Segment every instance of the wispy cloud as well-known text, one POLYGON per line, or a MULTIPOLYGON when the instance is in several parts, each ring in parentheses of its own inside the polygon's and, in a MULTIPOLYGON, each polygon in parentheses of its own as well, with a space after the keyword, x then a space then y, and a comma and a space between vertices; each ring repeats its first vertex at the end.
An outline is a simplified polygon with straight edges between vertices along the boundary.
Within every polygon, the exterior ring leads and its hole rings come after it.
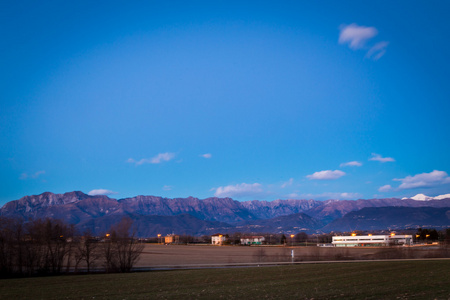
POLYGON ((381 187, 377 190, 380 192, 388 192, 392 190, 392 186, 390 185, 385 185, 381 187))
POLYGON ((367 41, 374 37, 378 34, 378 30, 374 27, 360 26, 354 23, 349 25, 341 25, 340 28, 339 43, 344 44, 349 44, 349 47, 354 50, 363 48, 366 44, 367 41))
POLYGON ((372 153, 372 157, 368 159, 370 160, 368 161, 378 161, 383 163, 388 162, 395 162, 395 159, 391 157, 382 157, 380 154, 372 153))
POLYGON ((338 170, 333 170, 335 171, 329 170, 326 170, 322 171, 316 172, 310 175, 307 175, 306 177, 311 180, 334 180, 346 175, 346 173, 342 171, 338 170))
POLYGON ((199 155, 204 158, 209 159, 212 157, 212 154, 208 153, 204 153, 206 154, 199 155))
POLYGON ((230 185, 216 188, 215 191, 214 195, 217 197, 242 197, 255 196, 255 197, 262 194, 263 192, 263 188, 261 184, 257 183, 250 184, 244 183, 240 183, 242 184, 230 185))
POLYGON ((344 24, 340 26, 339 43, 342 44, 348 44, 349 48, 353 50, 358 50, 362 49, 367 50, 366 57, 371 59, 376 60, 380 59, 386 52, 387 47, 389 44, 389 42, 385 41, 378 42, 371 46, 369 42, 371 40, 378 35, 378 31, 375 27, 371 27, 361 26, 354 23, 349 25, 344 25, 344 24))
POLYGON ((164 185, 162 189, 165 191, 169 191, 173 189, 173 186, 168 185, 164 185))
POLYGON ((299 199, 300 197, 301 196, 297 193, 291 193, 285 196, 288 198, 291 199, 299 199))
POLYGON ((341 162, 340 167, 354 166, 357 167, 361 167, 362 165, 362 163, 358 161, 352 161, 348 162, 342 163, 341 162))
POLYGON ((135 164, 136 166, 144 164, 160 164, 160 163, 172 160, 175 156, 175 155, 176 154, 167 152, 165 153, 160 153, 155 156, 151 158, 145 158, 138 160, 132 159, 134 158, 130 158, 125 162, 135 164))
POLYGON ((367 58, 372 58, 373 60, 377 60, 381 58, 386 52, 386 49, 389 44, 389 42, 384 41, 376 43, 373 47, 372 46, 369 50, 366 55, 367 58))
POLYGON ((450 178, 445 171, 435 170, 429 173, 425 173, 417 174, 413 176, 408 176, 404 178, 398 178, 392 179, 395 181, 400 181, 401 183, 398 189, 402 190, 404 189, 427 188, 450 183, 450 178))
POLYGON ((42 175, 46 173, 44 172, 46 171, 42 170, 31 174, 29 174, 25 172, 20 175, 19 179, 21 180, 32 179, 36 179, 42 175))
POLYGON ((283 187, 283 189, 287 187, 292 186, 292 185, 294 181, 293 177, 292 179, 291 177, 288 181, 284 182, 281 186, 282 189, 283 187))
POLYGON ((113 191, 105 189, 95 189, 88 192, 88 195, 92 196, 103 195, 109 195, 118 194, 118 192, 113 191))

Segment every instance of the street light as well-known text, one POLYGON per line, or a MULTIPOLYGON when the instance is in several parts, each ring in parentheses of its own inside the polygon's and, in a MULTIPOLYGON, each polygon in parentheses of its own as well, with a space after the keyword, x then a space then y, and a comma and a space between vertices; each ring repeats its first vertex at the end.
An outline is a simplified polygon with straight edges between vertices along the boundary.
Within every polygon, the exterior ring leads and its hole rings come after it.
POLYGON ((428 241, 427 243, 428 238, 430 235, 431 234, 426 234, 426 243, 428 246, 428 241))
POLYGON ((161 234, 157 234, 158 240, 158 244, 161 244, 161 234))
POLYGON ((295 235, 293 234, 290 235, 291 239, 291 246, 293 246, 293 240, 295 235))

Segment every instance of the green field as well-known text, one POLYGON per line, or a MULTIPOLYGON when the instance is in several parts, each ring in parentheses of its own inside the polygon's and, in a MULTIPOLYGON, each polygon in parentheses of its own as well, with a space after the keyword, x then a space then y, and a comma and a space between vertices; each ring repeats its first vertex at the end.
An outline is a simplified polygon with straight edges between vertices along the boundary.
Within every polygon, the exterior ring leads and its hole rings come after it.
POLYGON ((229 299, 280 298, 303 299, 329 299, 333 298, 350 299, 450 299, 450 259, 439 261, 369 262, 358 263, 305 264, 286 266, 239 268, 160 271, 120 274, 74 275, 0 280, 0 299, 203 299, 224 298, 229 299))

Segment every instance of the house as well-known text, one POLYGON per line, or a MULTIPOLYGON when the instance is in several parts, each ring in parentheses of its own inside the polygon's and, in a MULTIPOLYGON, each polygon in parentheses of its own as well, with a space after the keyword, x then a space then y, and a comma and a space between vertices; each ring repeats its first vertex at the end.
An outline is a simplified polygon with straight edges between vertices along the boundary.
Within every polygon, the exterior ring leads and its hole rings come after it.
POLYGON ((240 243, 243 245, 261 245, 265 240, 264 236, 245 236, 240 239, 240 243))
POLYGON ((168 234, 170 235, 165 236, 165 244, 179 243, 179 235, 172 234, 168 234))
POLYGON ((211 236, 211 241, 213 245, 222 245, 228 240, 229 236, 225 234, 219 234, 219 233, 211 236))
POLYGON ((403 245, 408 246, 412 245, 413 241, 412 235, 397 235, 393 234, 389 235, 372 235, 372 234, 361 236, 357 236, 355 233, 350 236, 332 236, 332 245, 336 247, 376 247, 380 246, 403 245))

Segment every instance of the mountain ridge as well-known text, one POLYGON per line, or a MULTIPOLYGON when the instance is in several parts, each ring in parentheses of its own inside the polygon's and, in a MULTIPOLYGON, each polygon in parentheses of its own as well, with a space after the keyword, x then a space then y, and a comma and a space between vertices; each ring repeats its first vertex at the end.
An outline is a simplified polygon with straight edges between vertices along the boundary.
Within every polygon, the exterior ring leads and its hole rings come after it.
MULTIPOLYGON (((39 195, 27 196, 6 203, 0 210, 0 216, 7 217, 19 217, 25 220, 40 218, 51 218, 64 220, 81 228, 92 224, 95 233, 125 216, 132 217, 143 228, 150 226, 164 228, 154 222, 159 220, 165 224, 172 224, 173 230, 193 233, 192 228, 197 228, 198 233, 210 232, 205 228, 211 228, 218 231, 225 228, 240 229, 258 232, 262 230, 272 230, 284 231, 296 228, 311 232, 323 229, 332 231, 332 225, 328 225, 352 212, 359 211, 365 208, 388 207, 406 207, 415 208, 432 207, 437 208, 450 207, 450 199, 420 201, 411 199, 385 198, 381 199, 333 200, 320 201, 303 199, 299 200, 295 199, 264 201, 255 200, 242 202, 228 198, 213 197, 202 199, 193 197, 181 198, 168 198, 156 196, 145 196, 141 195, 117 200, 103 195, 91 196, 78 191, 61 194, 54 194, 50 192, 46 192, 39 195), (183 221, 177 219, 183 215, 189 215, 193 218, 184 217, 183 221), (190 230, 188 223, 192 222, 190 230)), ((142 235, 153 231, 149 229, 141 230, 142 235)))

